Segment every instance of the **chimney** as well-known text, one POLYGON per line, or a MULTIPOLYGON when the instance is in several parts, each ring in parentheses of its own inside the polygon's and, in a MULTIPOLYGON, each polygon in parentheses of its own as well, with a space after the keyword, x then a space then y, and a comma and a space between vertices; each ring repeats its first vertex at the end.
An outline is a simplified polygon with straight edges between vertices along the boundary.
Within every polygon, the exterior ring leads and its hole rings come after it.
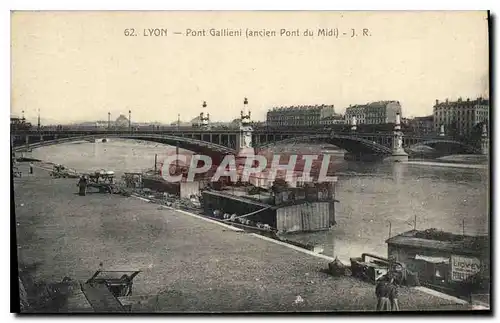
POLYGON ((439 100, 437 98, 435 101, 435 105, 438 105, 439 104, 439 100))

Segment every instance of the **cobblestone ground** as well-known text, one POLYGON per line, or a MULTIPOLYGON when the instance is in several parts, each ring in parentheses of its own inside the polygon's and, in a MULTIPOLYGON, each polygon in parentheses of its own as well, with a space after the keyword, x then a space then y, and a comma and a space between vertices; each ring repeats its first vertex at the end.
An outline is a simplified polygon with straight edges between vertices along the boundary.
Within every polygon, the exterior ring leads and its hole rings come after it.
MULTIPOLYGON (((95 193, 82 197, 77 194, 76 179, 52 179, 45 170, 35 169, 35 175, 27 175, 26 166, 22 164, 23 176, 14 180, 19 265, 24 270, 29 270, 35 282, 57 282, 66 276, 85 281, 100 267, 109 270, 143 270, 134 281, 134 295, 158 295, 141 309, 148 311, 183 312, 286 311, 372 311, 375 307, 374 286, 348 277, 334 278, 322 272, 327 266, 328 261, 193 217, 130 197, 95 193), (298 295, 302 301, 296 303, 298 295)), ((460 309, 453 302, 410 289, 401 289, 400 304, 402 310, 460 309)))

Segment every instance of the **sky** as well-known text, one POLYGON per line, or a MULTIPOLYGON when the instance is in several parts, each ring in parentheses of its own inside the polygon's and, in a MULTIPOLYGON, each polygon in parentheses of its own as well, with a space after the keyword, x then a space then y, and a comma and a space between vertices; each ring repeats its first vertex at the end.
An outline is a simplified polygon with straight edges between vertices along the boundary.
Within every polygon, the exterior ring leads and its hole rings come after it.
POLYGON ((12 12, 11 20, 11 113, 19 116, 24 109, 27 119, 35 120, 39 110, 43 122, 60 123, 106 120, 109 111, 113 120, 131 110, 133 121, 171 123, 180 113, 182 121, 188 121, 201 113, 201 104, 205 101, 212 120, 229 121, 239 117, 244 98, 248 98, 253 120, 264 120, 267 110, 275 106, 333 104, 337 113, 344 113, 346 106, 382 100, 400 100, 404 117, 430 115, 435 100, 488 96, 488 34, 487 15, 486 11, 452 12, 339 12, 329 11, 289 12, 216 12, 90 12, 12 12), (210 28, 242 30, 242 37, 218 37, 209 35, 210 28), (276 37, 245 37, 246 29, 276 31, 276 37), (339 29, 340 38, 318 36, 319 28, 339 29), (143 36, 154 28, 167 29, 167 36, 143 36), (186 29, 206 30, 206 36, 187 36, 186 29), (299 36, 280 36, 280 29, 299 30, 299 36), (133 28, 137 36, 125 36, 125 30, 133 28), (312 30, 313 36, 303 36, 304 30, 312 30), (359 34, 350 38, 352 27, 359 34), (361 36, 364 28, 368 29, 368 36, 361 36))

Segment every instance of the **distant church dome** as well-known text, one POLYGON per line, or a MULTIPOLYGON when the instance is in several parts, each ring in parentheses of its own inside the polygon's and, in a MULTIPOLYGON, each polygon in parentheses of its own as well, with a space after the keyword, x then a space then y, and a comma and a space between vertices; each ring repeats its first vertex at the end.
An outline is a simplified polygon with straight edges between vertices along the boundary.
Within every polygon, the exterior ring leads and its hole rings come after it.
POLYGON ((128 127, 129 123, 129 120, 122 114, 116 119, 115 124, 115 126, 120 127, 128 127))
POLYGON ((190 121, 191 125, 197 126, 198 125, 201 123, 201 119, 200 116, 198 116, 194 118, 190 121))

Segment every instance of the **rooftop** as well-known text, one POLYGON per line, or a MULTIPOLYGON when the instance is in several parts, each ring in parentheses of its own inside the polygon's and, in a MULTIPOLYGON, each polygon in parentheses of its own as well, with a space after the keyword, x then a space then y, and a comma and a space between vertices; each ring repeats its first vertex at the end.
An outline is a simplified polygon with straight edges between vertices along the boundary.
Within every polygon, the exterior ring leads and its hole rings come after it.
POLYGON ((455 101, 449 101, 447 98, 443 103, 438 100, 436 100, 435 107, 442 106, 453 106, 467 104, 471 104, 469 105, 476 104, 489 105, 489 99, 480 97, 477 98, 472 100, 468 97, 465 101, 461 98, 459 98, 455 101))
POLYGON ((386 243, 395 245, 413 247, 417 248, 436 249, 446 251, 461 253, 477 254, 485 251, 489 249, 489 236, 475 236, 459 235, 442 231, 435 229, 428 229, 423 231, 415 230, 408 231, 390 238, 386 240, 386 243))
POLYGON ((334 105, 328 105, 322 104, 320 105, 306 105, 290 106, 286 106, 274 107, 269 111, 278 111, 289 110, 287 111, 294 110, 318 110, 326 108, 334 108, 334 105))
POLYGON ((398 103, 399 105, 399 101, 393 100, 382 100, 384 101, 380 101, 370 102, 365 104, 361 104, 351 105, 347 108, 357 108, 376 107, 384 107, 389 104, 392 103, 398 103))

